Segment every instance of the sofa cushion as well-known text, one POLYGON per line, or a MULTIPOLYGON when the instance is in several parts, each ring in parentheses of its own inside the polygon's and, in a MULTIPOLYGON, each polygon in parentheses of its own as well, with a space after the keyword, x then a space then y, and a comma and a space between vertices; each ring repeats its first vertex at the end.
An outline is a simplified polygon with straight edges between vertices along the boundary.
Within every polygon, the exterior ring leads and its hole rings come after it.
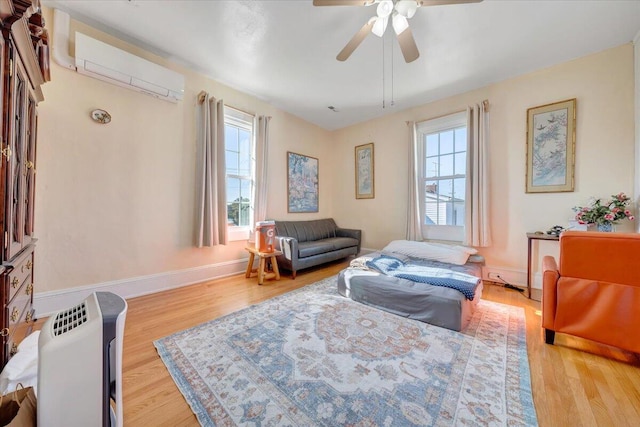
POLYGON ((284 236, 296 238, 300 243, 310 241, 314 241, 323 239, 336 237, 336 230, 337 226, 334 220, 330 218, 325 219, 304 221, 276 221, 276 235, 282 237, 284 236))
POLYGON ((358 240, 353 238, 339 237, 333 237, 335 238, 330 238, 314 241, 303 242, 298 244, 298 254, 299 258, 303 258, 312 256, 345 248, 357 246, 358 244, 358 240))

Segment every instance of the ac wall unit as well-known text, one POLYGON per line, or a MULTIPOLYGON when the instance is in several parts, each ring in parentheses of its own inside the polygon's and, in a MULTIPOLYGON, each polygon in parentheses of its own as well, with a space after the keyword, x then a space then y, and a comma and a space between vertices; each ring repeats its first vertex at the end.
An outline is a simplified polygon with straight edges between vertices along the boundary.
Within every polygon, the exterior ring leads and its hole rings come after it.
POLYGON ((39 338, 37 416, 37 425, 47 427, 123 427, 122 380, 122 349, 127 305, 125 300, 111 292, 95 292, 78 305, 51 316, 43 325, 39 338))
POLYGON ((75 64, 78 72, 101 80, 134 90, 149 94, 158 98, 174 102, 182 100, 184 93, 184 76, 169 69, 102 42, 76 31, 75 44, 75 64))

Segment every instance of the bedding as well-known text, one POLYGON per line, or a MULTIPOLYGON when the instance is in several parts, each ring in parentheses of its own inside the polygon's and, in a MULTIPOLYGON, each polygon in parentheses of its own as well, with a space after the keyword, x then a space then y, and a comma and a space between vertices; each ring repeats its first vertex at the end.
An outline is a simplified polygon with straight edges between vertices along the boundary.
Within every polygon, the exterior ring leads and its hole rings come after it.
POLYGON ((469 322, 481 297, 482 291, 481 271, 484 260, 481 256, 469 254, 467 261, 462 265, 404 255, 400 253, 382 251, 371 253, 352 260, 349 267, 338 274, 338 290, 340 294, 353 300, 405 317, 457 331, 464 329, 469 322), (425 268, 465 275, 468 281, 477 281, 472 298, 468 299, 463 293, 450 287, 433 285, 425 281, 410 280, 406 278, 385 274, 367 264, 381 257, 393 258, 413 269, 425 268))

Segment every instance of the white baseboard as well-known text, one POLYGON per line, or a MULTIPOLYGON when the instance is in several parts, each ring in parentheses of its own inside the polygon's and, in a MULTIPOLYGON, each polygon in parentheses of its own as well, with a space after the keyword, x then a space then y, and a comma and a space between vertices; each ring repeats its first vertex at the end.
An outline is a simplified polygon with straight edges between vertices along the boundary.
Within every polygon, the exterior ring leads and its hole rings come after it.
POLYGON ((34 306, 36 318, 45 317, 76 305, 96 291, 106 291, 114 293, 126 299, 186 286, 233 275, 246 271, 248 258, 180 270, 101 283, 57 291, 34 293, 34 306))

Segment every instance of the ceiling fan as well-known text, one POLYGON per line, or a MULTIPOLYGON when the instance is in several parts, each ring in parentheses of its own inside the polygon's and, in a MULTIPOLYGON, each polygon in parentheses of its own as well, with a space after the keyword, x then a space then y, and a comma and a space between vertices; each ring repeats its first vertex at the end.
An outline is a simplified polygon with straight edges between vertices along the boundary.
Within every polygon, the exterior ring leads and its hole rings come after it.
POLYGON ((412 18, 419 6, 431 6, 481 2, 483 0, 313 0, 313 6, 369 6, 377 4, 376 15, 369 19, 367 23, 357 32, 336 57, 340 61, 345 61, 363 41, 370 32, 382 38, 390 18, 404 58, 407 64, 419 58, 419 52, 407 20, 412 18))

